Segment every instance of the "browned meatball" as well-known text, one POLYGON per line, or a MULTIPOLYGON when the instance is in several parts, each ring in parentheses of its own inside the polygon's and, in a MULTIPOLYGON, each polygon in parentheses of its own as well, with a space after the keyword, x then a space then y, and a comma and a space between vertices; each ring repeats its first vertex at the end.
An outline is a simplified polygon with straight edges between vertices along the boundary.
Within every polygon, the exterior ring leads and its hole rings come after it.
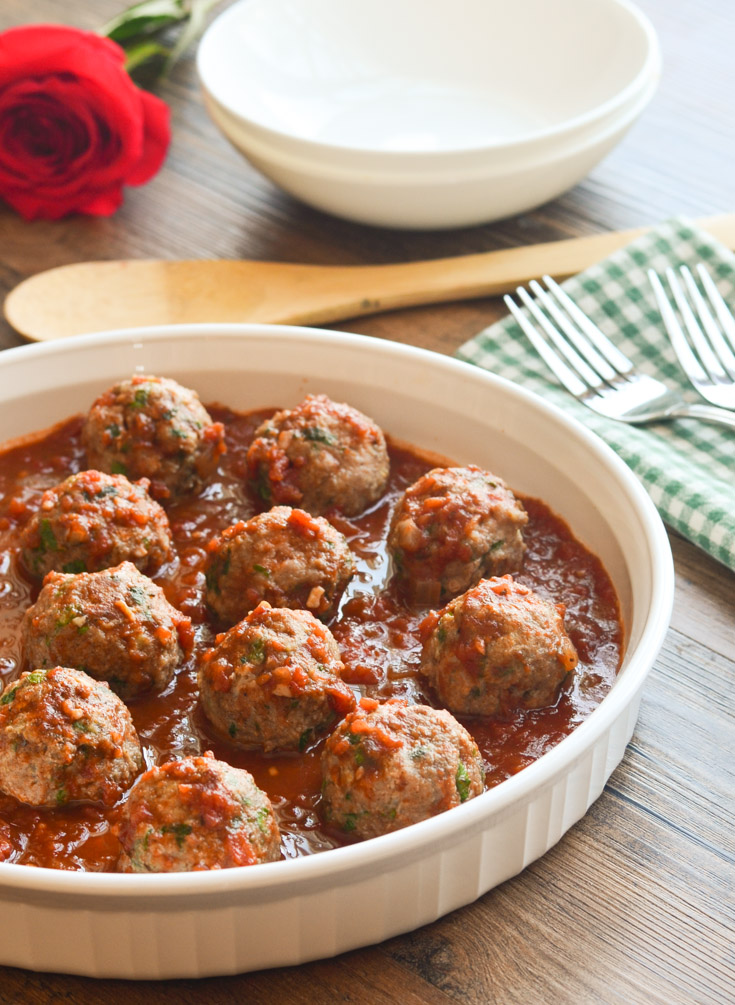
POLYGON ((131 790, 124 806, 118 833, 123 850, 119 863, 120 872, 170 872, 228 868, 274 861, 280 857, 280 835, 271 802, 248 772, 215 759, 210 754, 184 758, 151 768, 140 777, 131 790))
POLYGON ((325 395, 308 395, 301 404, 290 410, 279 411, 257 429, 247 455, 248 473, 255 490, 266 503, 300 506, 316 516, 336 508, 347 516, 356 515, 378 500, 385 490, 389 472, 389 462, 384 435, 372 420, 348 405, 334 402, 325 395))
POLYGON ((218 638, 215 647, 204 654, 199 675, 201 703, 206 716, 219 732, 241 747, 260 748, 266 751, 303 749, 355 706, 353 691, 341 679, 343 665, 337 644, 329 630, 308 611, 272 608, 266 603, 262 603, 244 619, 218 638))
POLYGON ((214 423, 195 392, 168 378, 136 375, 113 386, 94 402, 85 420, 82 435, 89 465, 107 472, 124 474, 131 478, 150 478, 152 496, 162 500, 198 489, 204 479, 216 466, 218 458, 224 450, 224 426, 220 423, 214 423))
POLYGON ((100 801, 109 805, 115 802, 130 785, 143 767, 141 747, 128 708, 106 685, 75 669, 56 667, 51 669, 26 672, 17 680, 7 685, 0 697, 0 790, 25 803, 35 806, 58 806, 77 800, 100 801))
POLYGON ((461 468, 436 468, 424 475, 406 490, 392 517, 388 543, 398 579, 415 602, 431 605, 442 603, 474 585, 485 575, 499 575, 520 570, 524 553, 522 530, 528 519, 525 509, 500 478, 475 466, 461 468))
POLYGON ((355 569, 355 563, 345 538, 324 517, 314 517, 302 510, 281 506, 229 527, 210 543, 206 576, 208 604, 223 624, 233 625, 264 600, 276 607, 305 608, 325 620, 335 612, 340 597, 355 569))
POLYGON ((574 646, 564 630, 564 605, 550 603, 508 576, 484 580, 439 611, 430 613, 421 625, 423 644, 420 671, 431 684, 441 703, 457 714, 501 717, 516 709, 535 709, 553 704, 566 677, 577 666, 578 658, 574 646))
POLYGON ((322 754, 323 812, 326 821, 362 839, 378 836, 423 820, 456 806, 483 791, 484 769, 479 749, 468 731, 446 711, 393 699, 383 704, 364 698, 359 708, 343 720, 327 740, 322 754))
POLYGON ((51 571, 47 576, 36 603, 27 610, 21 625, 25 664, 38 668, 60 666, 80 668, 98 680, 106 680, 114 691, 125 699, 166 687, 192 643, 191 622, 168 602, 161 588, 137 570, 132 563, 126 562, 116 567, 92 573, 66 574, 51 571))
POLYGON ((97 571, 129 560, 142 571, 154 570, 170 558, 172 551, 171 531, 166 513, 147 493, 148 482, 145 478, 133 484, 123 475, 108 475, 95 470, 86 470, 73 475, 43 494, 38 511, 33 515, 21 534, 22 559, 27 571, 41 579, 51 570, 73 573, 97 571))

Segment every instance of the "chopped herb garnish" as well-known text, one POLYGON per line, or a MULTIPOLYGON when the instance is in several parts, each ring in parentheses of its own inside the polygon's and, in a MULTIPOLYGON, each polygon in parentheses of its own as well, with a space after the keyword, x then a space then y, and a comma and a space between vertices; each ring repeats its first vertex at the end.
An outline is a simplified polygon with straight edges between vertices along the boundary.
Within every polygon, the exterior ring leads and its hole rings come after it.
POLYGON ((250 645, 248 651, 248 655, 250 662, 256 663, 264 661, 265 656, 265 642, 261 639, 255 639, 250 645))
POLYGON ((57 790, 55 798, 58 806, 66 802, 68 798, 68 794, 64 788, 61 788, 57 790))
POLYGON ((46 670, 36 670, 28 674, 27 680, 33 684, 37 684, 44 680, 46 676, 47 672, 46 670))
POLYGON ((270 571, 265 567, 259 564, 253 564, 253 571, 254 571, 268 577, 270 576, 270 571))
POLYGON ((264 501, 269 502, 272 497, 272 491, 267 472, 262 466, 258 470, 257 478, 250 482, 256 494, 264 501))
POLYGON ((58 545, 50 520, 46 518, 40 521, 39 531, 41 540, 41 551, 58 551, 58 545))
POLYGON ((313 729, 308 727, 301 735, 299 741, 299 751, 303 752, 311 741, 313 734, 313 729))
POLYGON ((149 396, 149 391, 144 388, 138 388, 135 393, 133 400, 128 407, 133 408, 143 408, 148 404, 149 396))
POLYGON ((0 697, 0 705, 4 705, 8 704, 14 700, 18 690, 17 686, 6 692, 0 697))
POLYGON ((237 728, 235 721, 231 721, 228 728, 228 732, 231 738, 233 738, 236 736, 237 728))
POLYGON ((460 762, 458 766, 455 778, 456 788, 461 802, 466 801, 470 794, 470 788, 471 782, 469 773, 464 763, 460 762))
POLYGON ((116 460, 111 462, 110 469, 112 474, 118 474, 127 475, 127 466, 116 460))
POLYGON ((179 823, 162 825, 160 833, 165 834, 169 833, 175 836, 177 847, 182 848, 186 837, 192 833, 193 827, 186 823, 181 822, 179 823))
POLYGON ((266 833, 266 822, 270 815, 268 807, 261 807, 256 814, 256 822, 258 827, 262 833, 266 833))
POLYGON ((78 574, 86 571, 86 566, 84 560, 80 559, 77 559, 67 563, 62 566, 62 572, 69 574, 78 574))
POLYGON ((328 445, 336 445, 336 440, 333 434, 321 427, 315 426, 313 427, 308 427, 303 430, 303 438, 309 441, 322 443, 328 445))
POLYGON ((66 606, 60 613, 56 620, 56 629, 59 630, 66 627, 77 618, 85 617, 84 615, 73 606, 66 606))
POLYGON ((150 617, 151 614, 149 604, 150 597, 145 588, 136 584, 134 584, 129 587, 128 593, 133 603, 142 609, 143 615, 150 617))

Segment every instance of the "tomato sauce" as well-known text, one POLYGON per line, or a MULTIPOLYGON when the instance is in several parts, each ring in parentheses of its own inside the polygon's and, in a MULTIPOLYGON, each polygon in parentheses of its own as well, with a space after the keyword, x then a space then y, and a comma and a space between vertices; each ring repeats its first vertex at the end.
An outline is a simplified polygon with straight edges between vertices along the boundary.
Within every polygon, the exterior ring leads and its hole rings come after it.
MULTIPOLYGON (((226 425, 227 452, 202 492, 167 508, 178 556, 154 576, 172 604, 191 617, 195 627, 194 652, 164 692, 128 703, 149 765, 211 749, 217 757, 249 770, 273 801, 281 830, 283 856, 292 857, 332 848, 349 840, 323 826, 319 814, 321 740, 301 754, 263 754, 238 750, 216 738, 197 705, 196 660, 215 638, 204 600, 204 566, 207 542, 220 530, 257 512, 258 505, 245 486, 245 454, 255 428, 273 409, 245 415, 212 406, 211 416, 226 425)), ((553 707, 517 714, 499 723, 470 718, 462 720, 479 744, 485 762, 487 787, 495 786, 544 754, 589 715, 613 685, 622 655, 622 630, 616 593, 601 563, 574 539, 567 526, 539 500, 522 499, 530 517, 524 536, 527 546, 523 570, 514 578, 552 600, 566 604, 566 628, 581 658, 577 670, 553 707)), ((395 695, 433 704, 417 673, 420 654, 418 626, 427 610, 409 607, 393 587, 385 543, 392 507, 405 488, 433 466, 420 452, 389 443, 391 478, 385 497, 367 513, 351 520, 330 514, 330 519, 346 536, 359 566, 329 627, 339 643, 346 666, 345 679, 360 694, 382 699, 395 695)), ((81 418, 76 417, 32 442, 9 449, 0 458, 0 685, 4 686, 25 670, 19 641, 23 612, 37 597, 39 586, 28 579, 18 562, 18 535, 46 489, 86 466, 80 440, 81 418)), ((51 809, 30 808, 0 793, 0 860, 73 870, 114 871, 120 848, 114 831, 121 805, 108 809, 90 804, 51 809)))

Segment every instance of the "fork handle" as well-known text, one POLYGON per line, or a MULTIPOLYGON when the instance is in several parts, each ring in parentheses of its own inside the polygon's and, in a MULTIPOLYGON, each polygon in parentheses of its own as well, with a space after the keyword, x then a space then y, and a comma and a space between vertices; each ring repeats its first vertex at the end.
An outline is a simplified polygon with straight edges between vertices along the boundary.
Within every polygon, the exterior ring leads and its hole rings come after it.
POLYGON ((735 429, 735 411, 701 404, 682 404, 671 406, 666 413, 667 418, 693 418, 735 429))

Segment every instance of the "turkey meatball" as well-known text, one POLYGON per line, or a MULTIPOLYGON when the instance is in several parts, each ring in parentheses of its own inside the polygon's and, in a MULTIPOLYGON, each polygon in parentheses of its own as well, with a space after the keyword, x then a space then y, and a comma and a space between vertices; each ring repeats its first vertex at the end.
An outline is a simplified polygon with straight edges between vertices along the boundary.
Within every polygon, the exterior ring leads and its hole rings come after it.
POLYGON ((398 579, 415 602, 431 605, 443 603, 474 585, 485 575, 499 575, 520 570, 524 553, 522 530, 528 519, 525 509, 500 478, 475 466, 461 468, 436 468, 425 474, 407 489, 394 512, 389 533, 388 544, 398 579))
POLYGON ((203 655, 199 676, 201 705, 207 717, 217 730, 237 746, 265 750, 303 750, 355 706, 353 690, 341 680, 343 665, 338 646, 328 629, 308 611, 272 608, 264 602, 226 633, 217 637, 215 646, 203 655))
POLYGON ((111 805, 128 789, 143 767, 141 746, 128 709, 104 682, 97 682, 81 670, 56 667, 27 672, 6 687, 0 696, 0 790, 31 806, 60 806, 76 800, 96 801, 111 805))
POLYGON ((335 612, 341 594, 355 570, 355 563, 345 538, 324 517, 314 517, 302 510, 280 506, 228 528, 210 543, 206 576, 208 604, 223 624, 233 625, 264 600, 275 607, 305 608, 324 620, 335 612))
POLYGON ((273 808, 267 796, 256 784, 250 773, 213 758, 211 754, 184 758, 154 767, 142 774, 131 790, 124 806, 118 834, 123 849, 118 868, 124 872, 167 872, 218 869, 276 861, 280 856, 280 835, 273 808))
POLYGON ((348 405, 334 402, 324 395, 309 395, 294 409, 277 412, 257 429, 247 455, 248 473, 255 490, 267 504, 284 504, 298 506, 317 516, 336 508, 347 516, 357 515, 379 499, 385 490, 389 472, 389 462, 384 435, 372 420, 348 405))
POLYGON ((432 686, 441 703, 457 714, 502 717, 517 709, 534 709, 554 704, 564 681, 577 665, 578 657, 574 646, 564 630, 564 605, 551 603, 507 576, 482 581, 439 611, 430 613, 421 625, 423 643, 420 671, 432 686))
POLYGON ((42 578, 51 570, 73 573, 97 571, 129 560, 142 571, 153 571, 171 557, 172 539, 168 519, 164 511, 147 493, 147 479, 132 483, 123 475, 108 475, 95 470, 86 470, 70 476, 58 486, 48 489, 42 496, 39 509, 31 518, 21 534, 21 556, 26 569, 35 577, 42 578))
POLYGON ((380 704, 370 699, 363 699, 359 708, 344 719, 326 741, 321 760, 323 783, 323 814, 327 822, 361 839, 369 838, 397 830, 445 811, 481 793, 484 785, 484 768, 478 747, 468 732, 449 712, 397 699, 380 704))
POLYGON ((106 680, 114 691, 125 699, 163 688, 168 684, 192 643, 191 621, 168 603, 162 589, 138 571, 132 563, 126 562, 116 567, 92 573, 66 574, 51 571, 46 577, 37 601, 26 612, 22 627, 24 657, 27 665, 45 669, 59 665, 82 669, 98 680, 106 680))
POLYGON ((94 402, 85 420, 82 435, 89 465, 111 473, 122 473, 131 478, 149 477, 153 497, 164 500, 197 490, 204 479, 213 471, 224 448, 224 426, 213 421, 195 392, 180 385, 173 379, 136 375, 113 386, 94 402))

